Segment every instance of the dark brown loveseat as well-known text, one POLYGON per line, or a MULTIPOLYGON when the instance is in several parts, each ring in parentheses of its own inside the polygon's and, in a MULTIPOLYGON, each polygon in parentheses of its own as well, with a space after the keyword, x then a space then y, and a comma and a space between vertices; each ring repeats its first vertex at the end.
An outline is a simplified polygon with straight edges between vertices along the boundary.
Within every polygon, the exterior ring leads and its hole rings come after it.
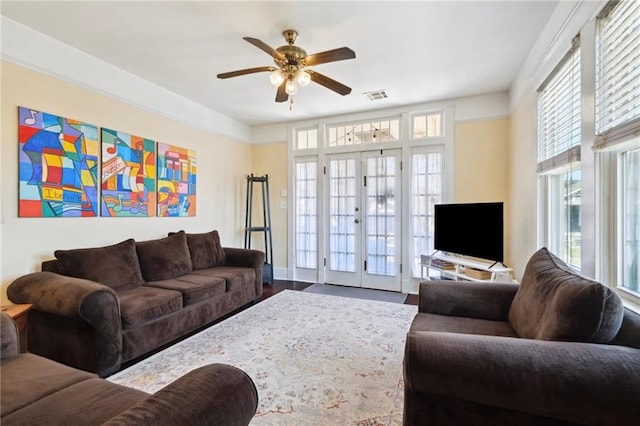
POLYGON ((0 422, 3 426, 18 425, 101 425, 119 426, 132 425, 190 425, 241 426, 249 424, 256 410, 258 401, 257 391, 251 378, 240 369, 224 364, 213 364, 195 369, 152 395, 130 388, 109 382, 93 374, 78 370, 30 353, 20 354, 17 327, 5 312, 0 312, 1 353, 0 376, 0 422))
POLYGON ((597 425, 628 426, 640 424, 640 316, 625 308, 617 295, 605 286, 575 274, 560 260, 542 248, 529 261, 520 286, 514 284, 435 281, 421 283, 419 291, 419 311, 407 336, 404 364, 405 386, 404 425, 597 425))
POLYGON ((264 263, 264 253, 254 250, 221 247, 217 231, 199 234, 187 234, 182 231, 161 239, 139 242, 130 239, 114 245, 98 248, 55 251, 56 260, 43 262, 42 271, 18 278, 6 290, 11 302, 34 304, 29 316, 28 348, 31 352, 105 377, 119 370, 122 363, 133 360, 181 337, 259 298, 262 293, 262 270, 264 263))

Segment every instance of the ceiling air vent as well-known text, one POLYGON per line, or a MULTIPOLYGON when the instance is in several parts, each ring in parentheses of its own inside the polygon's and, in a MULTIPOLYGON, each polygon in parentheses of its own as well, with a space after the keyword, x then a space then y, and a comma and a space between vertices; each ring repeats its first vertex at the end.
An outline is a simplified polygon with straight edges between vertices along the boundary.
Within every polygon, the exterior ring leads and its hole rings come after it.
POLYGON ((373 102, 383 100, 388 98, 388 94, 387 94, 386 90, 376 90, 378 91, 366 92, 362 94, 370 101, 373 102))

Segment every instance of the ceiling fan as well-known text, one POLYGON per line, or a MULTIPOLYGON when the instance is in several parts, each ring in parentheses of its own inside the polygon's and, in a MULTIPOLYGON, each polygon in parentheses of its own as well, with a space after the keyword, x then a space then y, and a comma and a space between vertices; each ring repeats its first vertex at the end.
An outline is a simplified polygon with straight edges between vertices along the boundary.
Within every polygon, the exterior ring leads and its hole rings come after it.
POLYGON ((308 55, 305 50, 294 44, 298 37, 297 31, 289 29, 282 33, 288 44, 275 49, 258 39, 244 36, 243 39, 272 56, 276 66, 268 66, 252 68, 218 74, 218 78, 223 79, 261 72, 271 72, 270 79, 271 83, 278 87, 275 102, 286 102, 290 95, 294 95, 297 91, 297 84, 303 87, 307 85, 312 81, 325 87, 343 96, 351 93, 351 88, 309 68, 320 64, 356 58, 355 52, 348 47, 344 47, 308 55))

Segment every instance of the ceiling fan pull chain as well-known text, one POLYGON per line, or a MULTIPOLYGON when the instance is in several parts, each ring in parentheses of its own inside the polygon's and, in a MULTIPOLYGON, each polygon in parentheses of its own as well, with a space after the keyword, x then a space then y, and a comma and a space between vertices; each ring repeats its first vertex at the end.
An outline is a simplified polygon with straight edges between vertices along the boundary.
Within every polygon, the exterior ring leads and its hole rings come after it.
POLYGON ((290 105, 289 110, 292 111, 293 107, 293 97, 290 97, 290 105))

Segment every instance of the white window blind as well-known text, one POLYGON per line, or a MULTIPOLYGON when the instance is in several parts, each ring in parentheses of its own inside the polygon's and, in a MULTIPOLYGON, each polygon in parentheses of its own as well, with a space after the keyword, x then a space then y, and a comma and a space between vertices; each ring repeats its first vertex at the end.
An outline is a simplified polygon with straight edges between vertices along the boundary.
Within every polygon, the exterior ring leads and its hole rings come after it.
POLYGON ((640 134, 640 1, 635 0, 611 1, 603 10, 598 18, 596 45, 597 49, 596 62, 596 148, 604 148, 608 145, 624 141, 630 136, 640 134))
POLYGON ((577 37, 571 49, 543 84, 538 92, 538 172, 546 172, 575 161, 579 161, 581 136, 580 131, 581 124, 580 109, 581 102, 580 91, 580 54, 577 37))

